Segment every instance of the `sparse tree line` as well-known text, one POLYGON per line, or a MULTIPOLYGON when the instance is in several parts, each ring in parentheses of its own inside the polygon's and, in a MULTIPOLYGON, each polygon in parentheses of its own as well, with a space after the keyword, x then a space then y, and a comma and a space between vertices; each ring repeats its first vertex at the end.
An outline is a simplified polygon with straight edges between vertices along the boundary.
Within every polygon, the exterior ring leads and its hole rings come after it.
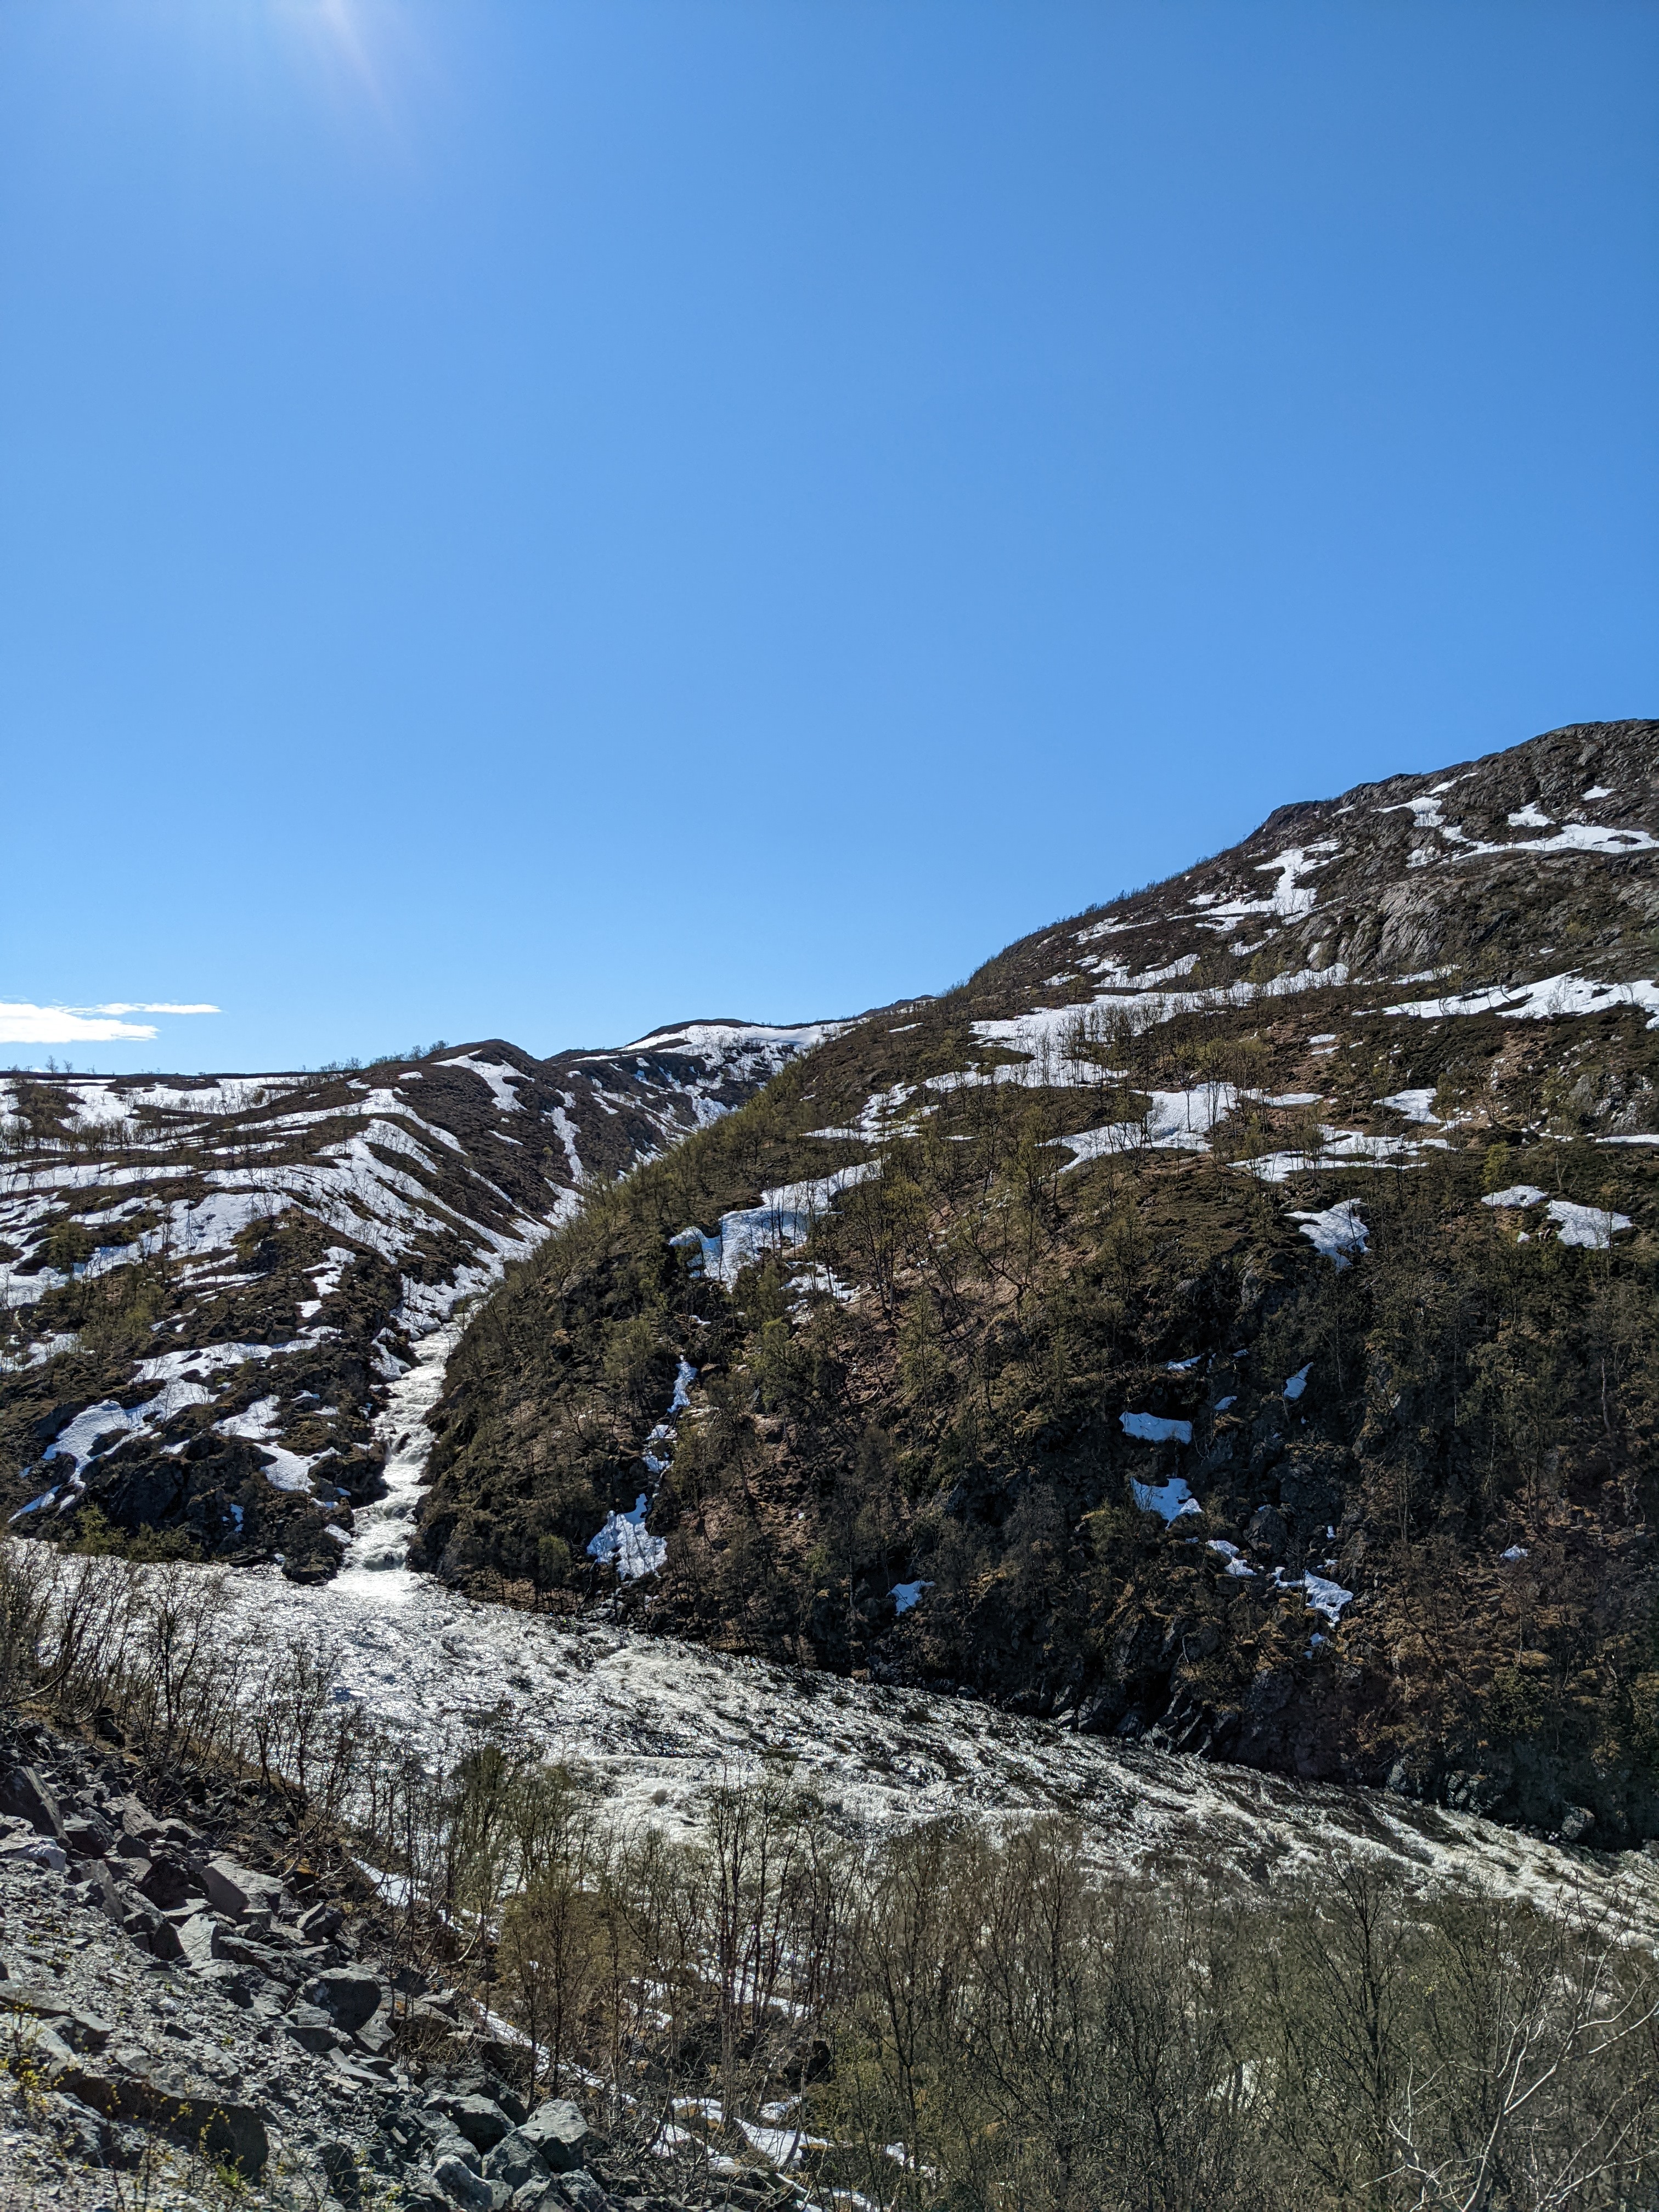
POLYGON ((790 2160, 806 2201, 911 2212, 1634 2212, 1659 2197, 1659 1978, 1651 1955, 1581 1899, 1563 1896, 1549 1909, 1393 1879, 1356 1849, 1275 1880, 1245 1881, 1200 1850, 1140 1878, 1091 1871, 1085 1831, 1066 1820, 938 1820, 873 1840, 848 1838, 784 1770, 714 1789, 690 1830, 620 1820, 593 1779, 544 1764, 498 1729, 468 1731, 449 1760, 428 1766, 338 1700, 325 1655, 237 1644, 214 1577, 9 1546, 0 1555, 0 1701, 123 1738, 144 1770, 258 1780, 278 1802, 296 1863, 344 1848, 381 1875, 388 1944, 466 1983, 514 2033, 536 2087, 577 2096, 616 2138, 790 2160))

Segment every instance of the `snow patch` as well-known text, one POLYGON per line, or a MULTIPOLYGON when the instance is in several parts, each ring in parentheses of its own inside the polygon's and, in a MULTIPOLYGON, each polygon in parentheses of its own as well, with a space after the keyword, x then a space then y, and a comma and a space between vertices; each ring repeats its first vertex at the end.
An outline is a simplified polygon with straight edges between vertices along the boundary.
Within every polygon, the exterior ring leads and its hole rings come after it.
POLYGON ((1547 1019, 1599 1014, 1628 1005, 1649 1014, 1648 1029, 1659 1028, 1659 986, 1647 980, 1622 982, 1594 981, 1571 971, 1509 989, 1496 986, 1462 994, 1398 1004, 1384 1008, 1386 1015, 1431 1019, 1487 1013, 1510 1019, 1547 1019))
POLYGON ((1432 1086, 1403 1090, 1377 1100, 1376 1103, 1395 1111, 1412 1121, 1421 1124, 1435 1124, 1437 1120, 1431 1109, 1436 1092, 1432 1086))
POLYGON ((1292 1212, 1290 1218, 1300 1224, 1300 1233, 1310 1239, 1317 1251, 1341 1270, 1368 1249, 1368 1230, 1359 1214, 1360 1200, 1343 1200, 1322 1211, 1292 1212))
POLYGON ((1124 1432, 1134 1439, 1156 1443, 1173 1441, 1189 1445, 1192 1439, 1192 1423, 1188 1420, 1159 1417, 1150 1413, 1123 1412, 1119 1418, 1124 1432))
POLYGON ((600 1563, 613 1565, 621 1581, 630 1581, 660 1570, 666 1555, 666 1540, 649 1534, 642 1527, 650 1501, 643 1492, 637 1498, 634 1509, 627 1514, 610 1513, 605 1524, 586 1546, 587 1554, 600 1563))
POLYGON ((521 1102, 511 1085, 527 1079, 520 1072, 497 1063, 484 1061, 471 1054, 462 1054, 440 1062, 442 1066, 465 1068, 480 1078, 488 1086, 500 1109, 505 1112, 522 1111, 521 1102))
POLYGON ((1182 1478, 1176 1477, 1162 1486, 1148 1485, 1132 1480, 1131 1489, 1139 1509, 1156 1513, 1168 1524, 1181 1517, 1200 1514, 1202 1510, 1182 1478))

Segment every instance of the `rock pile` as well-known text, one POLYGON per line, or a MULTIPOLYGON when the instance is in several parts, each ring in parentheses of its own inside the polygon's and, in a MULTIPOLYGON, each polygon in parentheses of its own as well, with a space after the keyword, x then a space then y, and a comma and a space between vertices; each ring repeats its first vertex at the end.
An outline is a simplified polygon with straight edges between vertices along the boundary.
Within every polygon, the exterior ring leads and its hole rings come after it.
POLYGON ((410 1968, 363 1956, 338 1905, 296 1899, 278 1874, 243 1864, 191 1821, 159 1815, 131 1791, 129 1774, 95 1749, 26 1723, 0 1733, 0 2203, 52 2201, 92 2212, 126 2202, 138 2171, 151 2208, 207 2201, 228 2181, 256 2204, 461 2212, 684 2212, 691 2204, 799 2203, 797 2189, 759 2171, 675 2174, 676 2197, 615 2158, 573 2103, 557 2098, 530 2108, 508 2081, 509 2055, 483 2036, 470 2002, 410 1968))

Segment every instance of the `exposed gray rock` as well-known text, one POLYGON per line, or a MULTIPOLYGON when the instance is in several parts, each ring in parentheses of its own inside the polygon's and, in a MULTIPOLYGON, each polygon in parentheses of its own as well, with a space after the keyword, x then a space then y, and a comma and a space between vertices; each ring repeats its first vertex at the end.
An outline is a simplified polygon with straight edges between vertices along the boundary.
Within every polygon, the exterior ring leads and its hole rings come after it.
POLYGON ((540 2200, 539 2212, 562 2212, 565 2207, 574 2208, 575 2212, 608 2212, 608 2201, 603 2190, 587 2172, 579 2168, 556 2177, 540 2200))
POLYGON ((436 2109, 450 2120, 455 2129, 481 2152, 488 2151, 509 2134, 513 2123, 501 2104, 490 2097, 472 2094, 445 2096, 432 2101, 436 2109))
POLYGON ((496 2200, 491 2183, 475 2173, 455 2155, 446 2155, 433 2168, 434 2179, 447 2198, 468 2212, 491 2212, 496 2200))
POLYGON ((387 1994, 383 1984, 373 1972, 362 1966, 343 1966, 325 1971, 306 1987, 304 1994, 308 2002, 325 2010, 341 2028, 352 2034, 363 2027, 380 2008, 387 1994))
POLYGON ((204 1881, 174 1850, 160 1844, 154 1857, 132 1863, 143 1871, 134 1871, 125 1877, 151 1902, 164 1911, 180 1909, 189 1901, 204 1897, 204 1881))
POLYGON ((329 1904, 319 1904, 310 1908, 301 1915, 297 1923, 299 1936, 307 1943, 323 1942, 335 1934, 342 1925, 343 1916, 338 1907, 329 1904))
POLYGON ((553 2173, 560 2173, 581 2166, 592 2142, 591 2132, 577 2106, 567 2100, 548 2100, 537 2108, 517 2132, 527 2146, 533 2150, 553 2173))
POLYGON ((179 2091, 140 2075, 117 2075, 71 2057, 52 2073, 53 2087, 109 2118, 130 2121, 167 2130, 216 2162, 228 2163, 251 2179, 262 2172, 269 2154, 269 2142, 264 2118, 257 2109, 232 2099, 179 2091))
POLYGON ((61 1838, 71 1856, 89 1859, 102 1858, 112 1846, 115 1839, 114 1832, 98 1814, 82 1811, 64 1820, 61 1838))
POLYGON ((221 1911, 240 1919, 254 1909, 275 1912, 283 1895, 281 1881, 275 1877, 250 1871, 224 1856, 208 1860, 204 1876, 208 1900, 221 1911))
POLYGON ((483 2162, 483 2172, 489 2179, 504 2182, 514 2193, 532 2180, 545 2185, 553 2170, 542 2155, 537 2143, 522 2129, 515 2129, 504 2136, 489 2153, 483 2162))
POLYGON ((341 2042, 341 2032, 328 2013, 314 2004, 301 2002, 295 2005, 285 2017, 284 2024, 289 2034, 307 2050, 319 2053, 331 2051, 341 2042))
POLYGON ((40 1774, 32 1766, 20 1765, 0 1776, 0 1812, 22 1820, 39 1834, 50 1838, 62 1847, 67 1847, 62 1817, 55 1796, 40 1774))
POLYGON ((220 1942, 220 1923, 212 1915, 202 1912, 194 1914, 176 1930, 183 1958, 192 1966, 204 1966, 223 1957, 220 1942))

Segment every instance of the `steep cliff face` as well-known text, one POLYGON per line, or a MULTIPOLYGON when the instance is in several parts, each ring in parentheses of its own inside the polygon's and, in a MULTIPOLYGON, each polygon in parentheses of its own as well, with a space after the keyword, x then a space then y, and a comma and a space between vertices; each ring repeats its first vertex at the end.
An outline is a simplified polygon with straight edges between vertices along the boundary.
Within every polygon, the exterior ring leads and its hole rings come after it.
POLYGON ((385 1453, 374 1424, 414 1346, 569 1216, 587 1179, 611 1179, 725 1115, 825 1031, 709 1021, 655 1034, 617 1052, 574 1052, 542 1060, 496 1040, 360 1068, 213 1079, 15 1075, 0 1079, 0 1482, 18 1529, 121 1539, 244 1563, 279 1555, 295 1575, 331 1573, 357 1502, 376 1492, 385 1453))
POLYGON ((674 1632, 886 1680, 949 1681, 1067 1724, 1312 1775, 1371 1782, 1611 1841, 1659 1827, 1659 1681, 1651 1559, 1659 1340, 1654 1320, 1659 1082, 1659 724, 1575 726, 1479 762, 1281 809, 1232 852, 1013 945, 955 992, 853 1024, 782 1071, 758 1097, 565 1225, 481 1310, 453 1362, 417 1559, 476 1592, 569 1610, 601 1604, 674 1632))

